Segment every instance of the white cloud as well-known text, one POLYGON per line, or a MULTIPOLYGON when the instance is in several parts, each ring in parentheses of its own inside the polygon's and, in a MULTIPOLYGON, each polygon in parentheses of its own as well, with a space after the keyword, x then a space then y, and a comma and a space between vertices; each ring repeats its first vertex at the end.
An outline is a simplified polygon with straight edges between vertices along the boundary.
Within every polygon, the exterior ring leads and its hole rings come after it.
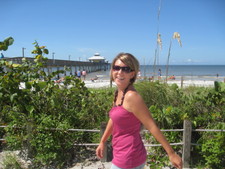
POLYGON ((187 59, 186 63, 187 62, 190 63, 195 62, 191 59, 187 59))

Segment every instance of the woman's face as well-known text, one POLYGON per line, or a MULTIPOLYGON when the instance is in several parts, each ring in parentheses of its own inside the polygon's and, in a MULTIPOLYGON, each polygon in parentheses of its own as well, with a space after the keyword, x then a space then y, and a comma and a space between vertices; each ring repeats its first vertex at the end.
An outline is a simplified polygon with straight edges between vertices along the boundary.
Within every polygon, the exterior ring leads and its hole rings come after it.
POLYGON ((114 81, 117 85, 118 87, 122 86, 120 87, 125 87, 130 83, 130 79, 132 79, 133 78, 135 73, 133 72, 135 71, 131 71, 131 69, 126 65, 119 59, 118 59, 113 66, 112 71, 112 76, 114 81))

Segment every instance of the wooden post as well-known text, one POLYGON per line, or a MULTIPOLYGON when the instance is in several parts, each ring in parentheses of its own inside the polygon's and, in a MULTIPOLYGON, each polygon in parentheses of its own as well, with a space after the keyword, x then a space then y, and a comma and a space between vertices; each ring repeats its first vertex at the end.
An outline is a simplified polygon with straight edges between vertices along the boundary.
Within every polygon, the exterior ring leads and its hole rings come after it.
POLYGON ((183 162, 183 168, 189 168, 190 160, 191 144, 192 127, 191 121, 187 120, 184 120, 184 126, 183 124, 184 129, 183 136, 183 154, 182 158, 183 162))
MULTIPOLYGON (((101 161, 104 162, 108 162, 112 161, 112 149, 109 143, 109 141, 106 141, 104 145, 103 159, 102 157, 101 161)), ((102 122, 100 128, 100 133, 101 137, 102 137, 106 128, 107 124, 106 122, 102 122)))
POLYGON ((183 88, 183 80, 184 80, 183 76, 181 76, 181 88, 183 88))
POLYGON ((25 148, 27 148, 28 158, 31 158, 32 160, 33 156, 33 148, 31 143, 32 139, 33 131, 33 120, 29 119, 28 120, 28 121, 26 125, 27 135, 27 139, 25 139, 25 148))
POLYGON ((112 80, 110 78, 110 86, 112 89, 112 80))

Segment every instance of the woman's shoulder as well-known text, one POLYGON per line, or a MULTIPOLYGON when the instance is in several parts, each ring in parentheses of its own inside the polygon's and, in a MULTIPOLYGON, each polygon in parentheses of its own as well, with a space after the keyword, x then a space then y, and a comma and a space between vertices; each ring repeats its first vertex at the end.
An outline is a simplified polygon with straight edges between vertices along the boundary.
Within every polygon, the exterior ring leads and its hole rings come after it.
POLYGON ((137 112, 135 111, 141 107, 143 107, 144 102, 140 94, 135 90, 130 90, 126 93, 125 97, 124 106, 128 111, 133 112, 137 112))
POLYGON ((125 98, 129 101, 139 101, 137 100, 142 98, 141 97, 139 93, 134 89, 127 91, 125 98))

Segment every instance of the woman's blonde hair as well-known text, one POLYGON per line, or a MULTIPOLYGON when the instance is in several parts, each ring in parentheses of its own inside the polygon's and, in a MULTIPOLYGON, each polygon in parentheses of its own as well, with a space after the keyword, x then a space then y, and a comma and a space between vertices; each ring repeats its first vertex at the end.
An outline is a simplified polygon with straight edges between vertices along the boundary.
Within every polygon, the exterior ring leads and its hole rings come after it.
POLYGON ((124 52, 120 53, 114 58, 114 59, 111 65, 110 76, 110 80, 113 81, 113 78, 112 73, 113 69, 112 69, 114 65, 117 60, 121 60, 123 63, 129 67, 130 67, 131 70, 135 72, 135 73, 134 77, 130 80, 130 82, 132 85, 135 81, 136 80, 139 69, 139 62, 132 54, 128 53, 122 53, 124 52))

